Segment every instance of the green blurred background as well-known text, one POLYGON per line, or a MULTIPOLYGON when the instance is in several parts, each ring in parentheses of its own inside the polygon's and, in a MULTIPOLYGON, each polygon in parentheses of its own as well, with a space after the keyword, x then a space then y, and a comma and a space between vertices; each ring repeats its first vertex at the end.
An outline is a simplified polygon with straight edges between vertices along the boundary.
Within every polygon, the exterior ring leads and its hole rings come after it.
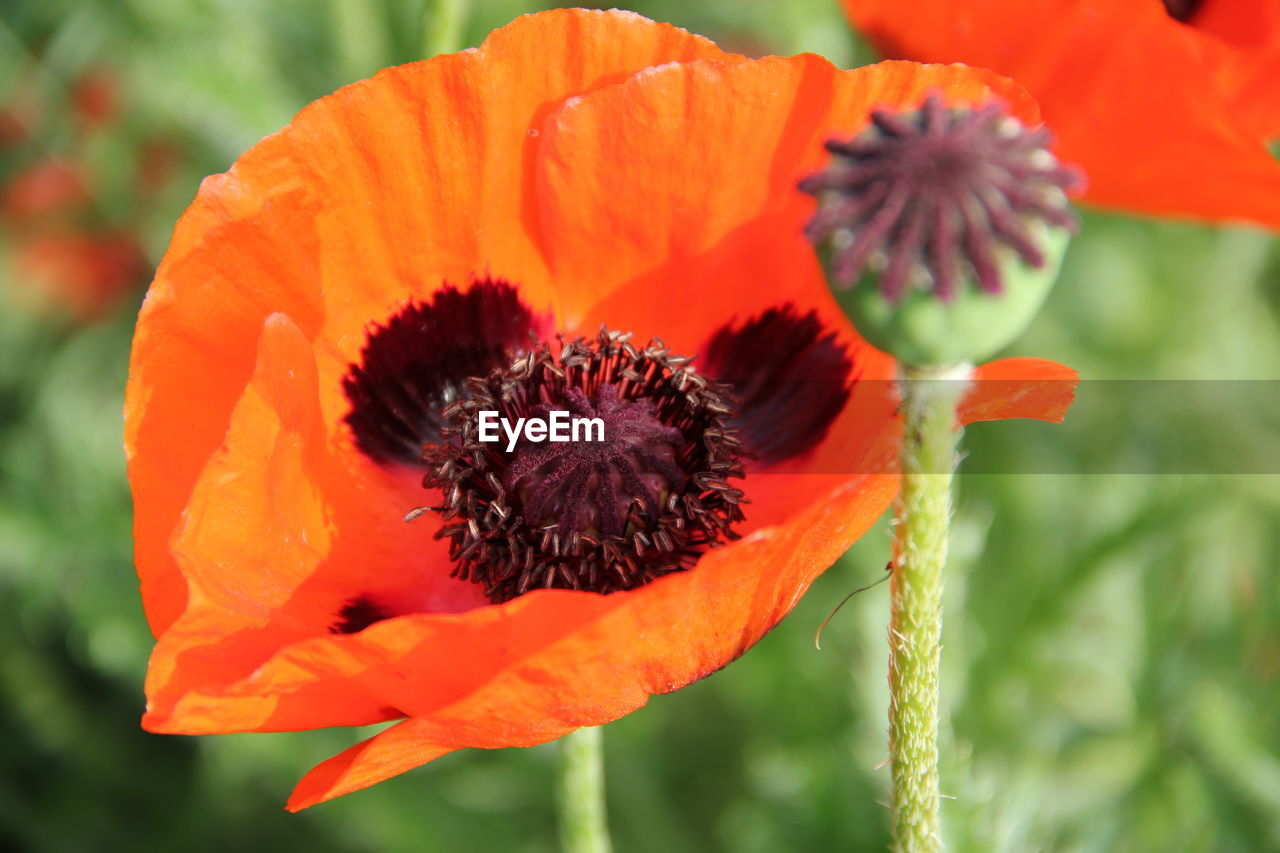
MULTIPOLYGON (((130 559, 130 506, 121 452, 121 404, 131 326, 149 274, 196 185, 315 98, 387 65, 418 59, 443 47, 477 45, 489 30, 538 5, 510 1, 454 4, 455 20, 432 18, 423 0, 81 0, 2 0, 0 8, 0 849, 36 851, 282 849, 333 850, 554 850, 554 747, 458 753, 368 790, 292 816, 280 809, 294 781, 314 763, 369 734, 350 730, 192 738, 147 735, 138 728, 149 644, 130 559)), ((1028 423, 977 426, 966 436, 972 470, 1116 471, 1111 474, 1031 473, 963 476, 947 593, 943 724, 946 830, 954 850, 1280 850, 1280 524, 1280 477, 1264 475, 1131 474, 1124 447, 1095 438, 1118 424, 1097 406, 1062 427, 1028 423)), ((858 595, 813 648, 813 630, 844 593, 879 576, 889 549, 883 525, 815 585, 791 617, 735 665, 606 728, 610 817, 618 851, 883 850, 888 843, 885 807, 886 589, 858 595)), ((1050 304, 1018 349, 1074 365, 1089 379, 1280 379, 1280 250, 1266 233, 1089 213, 1050 304)), ((830 1, 638 0, 630 7, 752 54, 816 51, 847 67, 871 59, 830 1)), ((1175 433, 1189 447, 1229 442, 1237 413, 1208 408, 1181 414, 1175 433)))

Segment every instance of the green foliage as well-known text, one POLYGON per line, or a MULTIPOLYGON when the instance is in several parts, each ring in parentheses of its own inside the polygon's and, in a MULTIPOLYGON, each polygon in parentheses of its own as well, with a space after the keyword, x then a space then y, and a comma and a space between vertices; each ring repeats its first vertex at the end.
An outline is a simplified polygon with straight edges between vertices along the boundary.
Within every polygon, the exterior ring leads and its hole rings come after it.
MULTIPOLYGON (((1107 406, 1084 407, 1062 427, 1035 423, 980 425, 967 432, 968 470, 1042 473, 962 474, 944 632, 943 789, 946 833, 956 851, 1252 850, 1280 848, 1280 601, 1275 593, 1280 555, 1280 493, 1275 476, 1139 473, 1140 440, 1122 441, 1107 406)), ((132 572, 120 411, 135 297, 84 328, 10 304, 0 306, 0 807, 0 848, 23 850, 555 850, 553 748, 465 752, 296 816, 280 810, 291 784, 309 766, 370 733, 350 730, 192 738, 150 736, 137 728, 149 640, 132 572)), ((825 632, 823 652, 813 650, 812 632, 845 591, 880 576, 890 541, 877 529, 816 583, 791 617, 733 666, 605 729, 611 825, 618 851, 885 849, 887 841, 885 746, 886 588, 859 594, 825 632)), ((96 218, 133 227, 154 261, 200 177, 217 170, 312 99, 381 66, 416 59, 433 29, 419 0, 368 3, 228 0, 11 0, 0 9, 0 104, 24 87, 54 106, 83 68, 103 64, 122 78, 121 115, 104 137, 80 150, 69 120, 53 116, 36 140, 0 152, 0 179, 33 157, 73 152, 94 162, 96 218), (133 153, 156 131, 182 148, 174 180, 142 198, 110 175, 134 169, 133 153)), ((1280 359, 1280 252, 1266 234, 1091 214, 1068 255, 1064 276, 1020 348, 1076 366, 1090 379, 1275 379, 1280 359)), ((753 53, 816 50, 845 65, 867 57, 830 2, 652 2, 633 7, 753 53)), ((1175 433, 1187 450, 1239 440, 1233 411, 1181 409, 1175 433)), ((461 37, 469 45, 531 4, 502 0, 470 6, 461 37)), ((1146 412, 1138 437, 1161 427, 1160 412, 1146 412)), ((0 266, 18 247, 0 240, 0 266)), ((23 283, 6 275, 10 295, 23 283)))

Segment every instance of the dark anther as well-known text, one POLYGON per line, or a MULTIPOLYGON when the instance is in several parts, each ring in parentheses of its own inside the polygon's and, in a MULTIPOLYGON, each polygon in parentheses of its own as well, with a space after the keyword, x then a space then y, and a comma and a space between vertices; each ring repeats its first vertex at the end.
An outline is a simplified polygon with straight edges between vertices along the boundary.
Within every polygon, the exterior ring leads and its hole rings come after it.
POLYGON ((825 147, 834 156, 826 170, 801 182, 800 189, 818 197, 819 207, 807 230, 810 239, 829 248, 835 286, 852 287, 867 268, 878 272, 881 291, 890 299, 899 299, 910 287, 928 290, 945 301, 953 296, 963 274, 969 273, 984 291, 994 293, 1003 289, 997 253, 1011 250, 1032 267, 1042 266, 1045 260, 1029 226, 1035 219, 1054 226, 1075 228, 1064 190, 1075 188, 1081 180, 1077 171, 1059 165, 1047 149, 1051 135, 1044 129, 1030 130, 996 104, 973 110, 947 108, 937 96, 929 96, 919 110, 910 113, 872 112, 872 126, 851 141, 830 140, 825 147))
POLYGON ((732 526, 742 519, 743 492, 729 481, 743 476, 741 444, 729 422, 734 413, 723 388, 689 367, 691 359, 670 354, 659 340, 636 348, 625 334, 602 330, 596 338, 562 341, 556 352, 544 344, 497 370, 469 380, 466 397, 445 408, 447 443, 430 448, 424 486, 441 489, 443 523, 437 535, 449 541, 455 577, 481 584, 492 602, 504 602, 535 588, 576 589, 607 593, 634 588, 664 575, 691 567, 703 551, 735 536, 732 526), (520 437, 509 453, 507 435, 496 441, 481 441, 481 412, 494 412, 511 425, 526 417, 549 421, 552 412, 566 412, 571 418, 597 419, 604 429, 592 434, 586 427, 574 442, 539 442, 520 437))
POLYGON ((853 362, 833 331, 825 327, 814 310, 802 316, 789 304, 766 311, 738 327, 726 324, 716 332, 704 351, 703 368, 708 375, 729 386, 740 411, 733 424, 741 429, 744 447, 759 462, 772 465, 807 452, 821 441, 849 398, 853 362))
POLYGON ((346 418, 360 450, 380 464, 398 463, 418 464, 424 444, 440 442, 441 408, 459 397, 467 377, 487 374, 491 369, 508 364, 514 355, 530 346, 530 331, 537 331, 538 321, 511 285, 499 280, 481 280, 463 292, 449 285, 435 293, 430 302, 409 302, 383 326, 372 328, 359 365, 353 365, 342 383, 352 409, 346 418))
POLYGON ((366 596, 361 595, 348 600, 339 611, 337 621, 328 628, 330 634, 350 634, 359 632, 377 622, 390 618, 391 614, 386 611, 366 596))

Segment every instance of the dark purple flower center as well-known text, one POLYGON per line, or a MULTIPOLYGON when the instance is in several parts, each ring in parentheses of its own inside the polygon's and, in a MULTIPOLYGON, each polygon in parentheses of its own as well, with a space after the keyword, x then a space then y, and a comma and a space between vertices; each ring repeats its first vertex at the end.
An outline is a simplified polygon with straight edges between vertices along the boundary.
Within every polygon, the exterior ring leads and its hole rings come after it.
POLYGON ((781 463, 814 449, 824 438, 850 397, 849 379, 855 372, 850 353, 813 310, 803 316, 790 303, 768 310, 739 325, 729 324, 721 327, 702 350, 699 361, 704 371, 729 387, 740 411, 731 424, 740 429, 742 441, 754 459, 764 464, 781 463))
POLYGON ((417 465, 423 444, 439 441, 441 407, 457 399, 467 378, 487 373, 493 365, 510 361, 511 354, 529 346, 531 332, 536 332, 543 323, 519 299, 515 287, 502 280, 482 279, 464 291, 448 286, 435 293, 431 301, 410 303, 381 326, 372 328, 359 365, 354 364, 342 383, 352 408, 346 419, 359 450, 382 465, 417 465))
POLYGON ((691 359, 670 354, 659 340, 637 349, 625 334, 603 331, 595 338, 563 342, 557 354, 545 343, 505 367, 468 381, 468 396, 443 409, 445 443, 428 447, 423 455, 430 468, 423 485, 441 490, 446 500, 436 509, 446 521, 437 535, 449 540, 455 576, 483 584, 490 601, 503 602, 538 587, 611 592, 628 589, 691 566, 705 549, 735 537, 732 528, 742 517, 742 492, 728 481, 743 476, 741 443, 728 423, 734 412, 723 388, 689 367, 691 359), (552 441, 559 412, 564 433, 578 440, 552 441))
POLYGON ((1046 129, 1029 130, 995 104, 975 110, 946 108, 937 96, 930 96, 917 111, 899 114, 881 110, 872 113, 872 126, 851 141, 830 140, 825 146, 833 157, 826 170, 801 182, 800 189, 817 197, 818 209, 806 233, 830 252, 833 284, 851 288, 868 268, 878 273, 880 290, 896 301, 910 288, 927 289, 945 301, 953 297, 963 276, 970 275, 984 291, 995 293, 1003 289, 998 252, 1010 249, 1030 266, 1039 267, 1046 261, 1030 226, 1037 220, 1059 227, 1075 227, 1064 191, 1079 185, 1079 173, 1059 165, 1047 149, 1050 137, 1046 129))
POLYGON ((371 625, 389 618, 390 613, 385 609, 366 595, 360 595, 346 601, 340 610, 337 619, 328 629, 331 634, 347 634, 358 633, 371 625))
POLYGON ((554 412, 570 412, 579 423, 586 421, 581 440, 536 443, 523 439, 503 477, 504 486, 519 497, 525 517, 539 524, 556 524, 560 531, 620 535, 626 530, 625 521, 634 502, 646 524, 654 522, 664 496, 682 491, 689 477, 674 460, 685 442, 681 430, 658 421, 651 399, 626 400, 619 397, 618 385, 604 384, 591 400, 581 388, 569 388, 562 403, 545 403, 533 409, 533 417, 542 419, 554 412))
MULTIPOLYGON (((639 349, 625 335, 609 333, 546 347, 551 318, 539 315, 521 301, 517 287, 499 279, 478 279, 464 289, 445 284, 426 301, 409 301, 370 330, 360 358, 343 377, 351 439, 363 456, 380 466, 424 469, 426 485, 442 494, 443 536, 449 540, 457 577, 481 583, 492 601, 505 601, 537 586, 613 592, 691 567, 706 549, 734 537, 733 527, 742 517, 742 491, 730 483, 743 475, 744 459, 766 469, 814 450, 846 405, 856 370, 852 355, 817 314, 785 302, 750 318, 729 318, 700 348, 699 370, 655 341, 639 349), (567 417, 598 424, 599 431, 561 441, 533 440, 524 424, 514 441, 499 430, 495 441, 480 441, 482 411, 515 424, 567 417)), ((336 603, 329 630, 351 634, 402 612, 398 602, 361 591, 336 603)), ((422 506, 407 515, 412 520, 429 510, 422 506)))

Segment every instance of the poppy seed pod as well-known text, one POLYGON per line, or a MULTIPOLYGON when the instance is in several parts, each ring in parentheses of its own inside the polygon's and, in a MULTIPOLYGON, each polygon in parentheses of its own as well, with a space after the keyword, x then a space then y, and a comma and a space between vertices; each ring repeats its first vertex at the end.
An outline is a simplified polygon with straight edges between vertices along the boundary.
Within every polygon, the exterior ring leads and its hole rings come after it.
POLYGON ((865 339, 911 367, 973 363, 1006 346, 1030 324, 1056 278, 1074 224, 1065 193, 1082 183, 1077 171, 1060 166, 1047 149, 1048 131, 1028 128, 997 104, 949 109, 938 94, 931 94, 919 109, 903 112, 875 110, 869 127, 851 141, 829 140, 825 148, 832 156, 824 170, 800 182, 800 189, 817 197, 818 208, 806 231, 818 247, 837 299, 865 339))

